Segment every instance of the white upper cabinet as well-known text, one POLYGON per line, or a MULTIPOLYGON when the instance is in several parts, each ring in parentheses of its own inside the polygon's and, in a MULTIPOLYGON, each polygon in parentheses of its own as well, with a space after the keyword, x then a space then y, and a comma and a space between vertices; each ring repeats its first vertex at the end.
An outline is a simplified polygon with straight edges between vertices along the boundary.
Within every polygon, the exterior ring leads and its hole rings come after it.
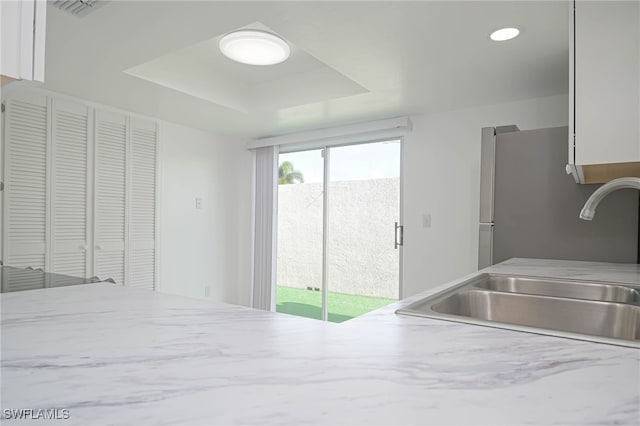
POLYGON ((44 77, 46 17, 46 8, 47 4, 45 0, 1 0, 0 5, 1 37, 1 65, 2 84, 14 80, 33 80, 43 82, 44 77))
POLYGON ((574 171, 581 183, 595 183, 604 182, 619 176, 640 175, 640 2, 632 1, 611 2, 607 1, 576 1, 570 37, 570 126, 569 159, 574 171))

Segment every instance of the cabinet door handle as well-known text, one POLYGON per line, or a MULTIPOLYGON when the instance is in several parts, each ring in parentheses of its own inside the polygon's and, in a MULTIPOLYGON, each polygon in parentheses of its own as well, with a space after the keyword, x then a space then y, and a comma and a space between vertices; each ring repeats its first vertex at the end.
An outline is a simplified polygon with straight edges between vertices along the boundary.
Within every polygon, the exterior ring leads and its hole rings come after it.
POLYGON ((101 245, 96 245, 96 249, 98 250, 102 250, 103 248, 103 246, 101 245))

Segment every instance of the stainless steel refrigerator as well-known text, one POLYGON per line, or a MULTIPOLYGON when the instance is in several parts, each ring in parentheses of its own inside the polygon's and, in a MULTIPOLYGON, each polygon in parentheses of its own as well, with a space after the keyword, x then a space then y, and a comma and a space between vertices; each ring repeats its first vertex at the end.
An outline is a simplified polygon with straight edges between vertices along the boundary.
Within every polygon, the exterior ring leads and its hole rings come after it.
POLYGON ((600 203, 594 221, 579 220, 579 213, 585 202, 599 185, 579 185, 564 171, 568 160, 568 127, 519 131, 516 126, 482 128, 481 146, 480 218, 479 231, 479 254, 478 267, 482 268, 515 257, 637 263, 638 255, 638 222, 639 200, 638 191, 624 189, 611 194, 600 203))

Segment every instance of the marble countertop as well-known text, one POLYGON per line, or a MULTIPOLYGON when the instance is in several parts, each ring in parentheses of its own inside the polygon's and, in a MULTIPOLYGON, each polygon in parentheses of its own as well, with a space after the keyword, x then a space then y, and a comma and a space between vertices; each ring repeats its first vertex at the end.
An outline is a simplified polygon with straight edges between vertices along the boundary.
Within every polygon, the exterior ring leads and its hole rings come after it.
MULTIPOLYGON (((640 424, 640 350, 595 343, 394 314, 394 310, 445 287, 436 288, 345 323, 336 324, 100 283, 1 295, 2 318, 1 381, 3 416, 9 409, 68 409, 69 419, 50 421, 55 424, 101 425, 302 424, 352 425, 357 424, 507 424, 640 424)), ((571 278, 602 279, 640 284, 640 267, 633 265, 514 259, 487 270, 495 272, 571 278)), ((49 424, 40 420, 32 420, 33 424, 49 424)), ((14 424, 32 423, 17 419, 14 424)))

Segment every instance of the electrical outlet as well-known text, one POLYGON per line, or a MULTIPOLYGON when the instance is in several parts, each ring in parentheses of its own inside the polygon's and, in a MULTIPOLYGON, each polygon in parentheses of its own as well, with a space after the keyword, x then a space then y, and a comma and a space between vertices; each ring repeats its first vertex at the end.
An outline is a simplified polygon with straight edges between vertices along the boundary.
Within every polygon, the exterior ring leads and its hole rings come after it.
POLYGON ((202 209, 202 199, 201 197, 197 197, 195 200, 195 205, 196 209, 202 209))

